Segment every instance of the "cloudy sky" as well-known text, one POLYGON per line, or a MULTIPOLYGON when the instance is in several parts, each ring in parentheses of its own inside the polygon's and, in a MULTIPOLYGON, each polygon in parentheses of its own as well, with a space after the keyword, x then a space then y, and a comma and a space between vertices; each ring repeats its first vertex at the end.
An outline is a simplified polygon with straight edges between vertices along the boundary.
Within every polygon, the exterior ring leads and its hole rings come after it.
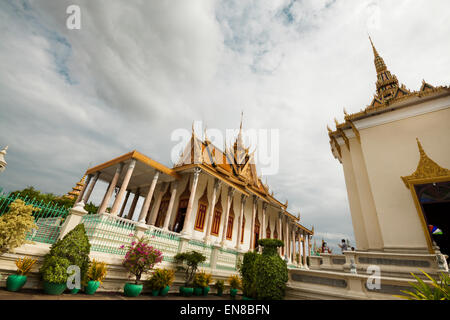
MULTIPOLYGON (((63 194, 70 190, 87 168, 135 149, 168 166, 172 166, 171 153, 176 143, 170 138, 175 129, 190 129, 193 121, 200 121, 209 128, 223 130, 239 127, 240 115, 244 111, 244 129, 279 130, 279 171, 264 178, 281 201, 289 200, 289 210, 294 213, 301 212, 302 223, 308 227, 314 224, 318 241, 323 237, 336 244, 342 237, 354 239, 342 167, 331 153, 325 125, 334 126, 334 116, 341 122, 344 106, 349 113, 358 111, 369 103, 375 91, 376 76, 368 33, 390 69, 409 89, 418 90, 423 79, 434 85, 449 85, 450 55, 450 2, 446 0, 348 1, 316 0, 163 1, 123 0, 49 1, 8 0, 0 2, 0 146, 9 145, 7 170, 0 175, 0 186, 9 191, 32 185, 43 191, 63 194), (73 3, 81 8, 81 30, 68 30, 66 8, 73 3)), ((93 198, 99 198, 102 190, 98 190, 93 198)))

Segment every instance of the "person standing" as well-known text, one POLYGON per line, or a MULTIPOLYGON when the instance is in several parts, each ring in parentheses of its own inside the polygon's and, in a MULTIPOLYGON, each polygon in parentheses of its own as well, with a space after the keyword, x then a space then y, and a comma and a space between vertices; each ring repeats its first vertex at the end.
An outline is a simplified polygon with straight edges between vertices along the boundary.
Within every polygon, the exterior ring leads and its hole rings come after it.
POLYGON ((344 251, 347 251, 348 246, 345 240, 346 239, 342 239, 342 240, 341 244, 339 244, 337 245, 341 248, 341 252, 344 253, 344 251))

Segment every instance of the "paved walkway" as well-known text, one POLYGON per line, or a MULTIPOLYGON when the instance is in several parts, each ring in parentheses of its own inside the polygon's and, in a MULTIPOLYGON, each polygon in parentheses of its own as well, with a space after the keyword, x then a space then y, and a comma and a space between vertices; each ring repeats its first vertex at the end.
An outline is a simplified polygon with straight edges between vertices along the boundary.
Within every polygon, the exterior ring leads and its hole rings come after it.
MULTIPOLYGON (((75 294, 65 293, 61 295, 49 295, 40 290, 23 289, 18 292, 9 292, 4 288, 0 288, 0 300, 197 300, 230 300, 230 296, 225 294, 221 297, 211 294, 204 296, 181 297, 178 293, 170 293, 165 297, 158 296, 154 297, 147 293, 139 295, 138 297, 126 297, 121 293, 98 292, 93 295, 89 295, 82 293, 75 294)), ((241 297, 237 297, 237 301, 241 299, 241 297)))

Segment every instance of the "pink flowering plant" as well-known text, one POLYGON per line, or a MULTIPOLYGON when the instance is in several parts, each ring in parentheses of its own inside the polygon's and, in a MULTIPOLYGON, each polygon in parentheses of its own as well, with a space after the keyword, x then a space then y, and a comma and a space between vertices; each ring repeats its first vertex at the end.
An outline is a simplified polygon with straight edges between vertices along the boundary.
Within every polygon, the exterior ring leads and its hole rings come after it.
MULTIPOLYGON (((129 245, 122 264, 131 274, 135 275, 135 284, 138 284, 138 281, 140 281, 142 274, 149 272, 155 264, 162 262, 163 258, 162 252, 150 245, 148 241, 145 237, 141 237, 136 239, 129 245)), ((123 248, 124 246, 120 247, 123 248)))

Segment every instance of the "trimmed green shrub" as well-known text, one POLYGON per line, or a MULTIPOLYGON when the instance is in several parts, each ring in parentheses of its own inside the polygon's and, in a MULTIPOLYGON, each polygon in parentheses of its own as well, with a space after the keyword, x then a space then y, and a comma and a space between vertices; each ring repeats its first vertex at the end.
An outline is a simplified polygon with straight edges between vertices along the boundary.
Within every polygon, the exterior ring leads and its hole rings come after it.
POLYGON ((10 251, 26 243, 26 236, 33 228, 37 228, 32 215, 33 211, 38 211, 41 209, 35 208, 31 205, 26 205, 24 201, 20 199, 17 199, 10 204, 9 211, 1 216, 0 217, 0 252, 10 251))
POLYGON ((255 285, 256 271, 254 268, 255 262, 260 255, 255 252, 250 251, 246 253, 245 252, 242 263, 239 267, 239 272, 241 276, 242 280, 242 289, 244 296, 252 298, 256 298, 255 285))
POLYGON ((288 280, 288 270, 286 262, 277 254, 277 248, 284 245, 282 241, 275 239, 262 239, 258 241, 259 245, 263 246, 262 254, 258 256, 254 263, 253 268, 255 276, 254 287, 256 294, 256 298, 260 300, 279 300, 283 299, 285 295, 286 283, 288 280))
POLYGON ((40 271, 44 281, 55 283, 61 283, 66 282, 68 277, 67 268, 70 265, 77 265, 80 269, 81 274, 80 274, 82 283, 86 283, 87 274, 89 266, 89 262, 90 244, 83 224, 79 224, 62 238, 52 245, 49 253, 45 255, 43 264, 40 271))
POLYGON ((71 265, 70 261, 67 258, 55 256, 50 256, 44 260, 44 264, 40 270, 42 278, 44 281, 52 283, 66 283, 68 276, 67 272, 67 268, 71 265))

